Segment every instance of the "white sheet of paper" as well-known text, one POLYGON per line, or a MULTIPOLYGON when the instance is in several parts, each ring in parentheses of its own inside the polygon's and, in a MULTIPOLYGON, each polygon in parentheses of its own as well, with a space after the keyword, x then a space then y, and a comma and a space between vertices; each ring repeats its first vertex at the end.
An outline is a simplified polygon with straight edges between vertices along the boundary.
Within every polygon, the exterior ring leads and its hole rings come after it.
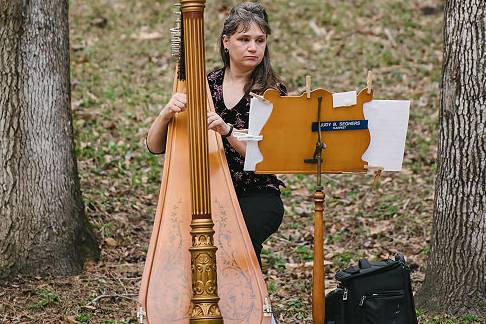
MULTIPOLYGON (((249 124, 248 133, 250 135, 259 135, 263 127, 267 121, 271 114, 273 109, 273 104, 269 104, 262 101, 258 99, 252 98, 250 102, 249 124)), ((256 164, 262 161, 263 157, 259 149, 257 141, 248 141, 247 143, 245 160, 244 167, 244 171, 255 171, 256 167, 256 164)))
POLYGON ((355 91, 350 91, 348 92, 335 93, 331 96, 333 96, 333 107, 335 108, 349 106, 356 105, 357 101, 357 92, 355 91))
POLYGON ((368 125, 371 139, 369 147, 362 157, 363 160, 367 161, 369 166, 376 167, 383 167, 385 171, 400 171, 402 167, 406 137, 408 125, 410 105, 410 101, 406 100, 373 100, 363 105, 364 116, 368 121, 368 125))

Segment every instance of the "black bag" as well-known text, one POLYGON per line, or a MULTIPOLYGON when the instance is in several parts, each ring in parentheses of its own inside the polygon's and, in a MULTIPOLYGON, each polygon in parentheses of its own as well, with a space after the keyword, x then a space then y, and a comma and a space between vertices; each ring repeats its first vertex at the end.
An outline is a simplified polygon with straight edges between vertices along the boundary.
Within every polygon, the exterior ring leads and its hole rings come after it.
POLYGON ((338 281, 338 288, 327 295, 325 307, 325 324, 417 324, 415 309, 410 280, 410 269, 401 255, 397 254, 394 260, 388 260, 373 262, 363 259, 359 261, 358 265, 338 272, 335 277, 338 281))

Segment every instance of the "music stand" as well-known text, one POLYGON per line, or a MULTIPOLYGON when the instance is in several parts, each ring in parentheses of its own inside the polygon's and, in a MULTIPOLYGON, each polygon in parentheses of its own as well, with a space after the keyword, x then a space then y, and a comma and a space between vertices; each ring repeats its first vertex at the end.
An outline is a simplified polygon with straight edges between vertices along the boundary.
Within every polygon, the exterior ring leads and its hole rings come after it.
POLYGON ((325 288, 324 275, 324 224, 323 215, 325 195, 321 183, 321 173, 362 173, 367 171, 367 163, 361 159, 370 143, 370 135, 363 111, 363 104, 372 100, 373 96, 371 85, 355 95, 355 101, 348 105, 336 107, 336 99, 331 92, 323 89, 310 90, 310 82, 308 81, 308 91, 300 96, 280 96, 278 91, 271 89, 266 91, 263 97, 251 94, 264 102, 271 102, 273 109, 260 132, 261 137, 254 134, 244 135, 240 139, 258 144, 261 154, 267 158, 256 162, 255 172, 259 174, 316 174, 317 180, 314 196, 314 253, 312 303, 313 323, 324 323, 325 300, 324 295, 325 288))

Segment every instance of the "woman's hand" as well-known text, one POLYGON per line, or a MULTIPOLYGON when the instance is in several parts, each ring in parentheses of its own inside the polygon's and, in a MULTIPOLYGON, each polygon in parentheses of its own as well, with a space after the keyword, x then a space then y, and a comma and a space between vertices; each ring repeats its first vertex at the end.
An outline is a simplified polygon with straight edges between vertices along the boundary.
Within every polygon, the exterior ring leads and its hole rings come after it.
POLYGON ((226 138, 230 145, 244 158, 246 154, 246 142, 242 142, 237 139, 233 134, 233 126, 225 122, 217 113, 213 112, 207 112, 208 120, 208 129, 218 132, 221 135, 226 138))
POLYGON ((176 113, 181 112, 186 110, 187 99, 187 95, 184 93, 174 93, 170 100, 165 106, 159 113, 159 114, 152 124, 147 135, 146 141, 149 151, 155 153, 161 153, 165 152, 166 143, 168 126, 169 123, 176 113))
POLYGON ((176 112, 177 113, 182 112, 186 110, 187 100, 187 96, 185 93, 175 92, 169 101, 159 114, 163 119, 168 120, 172 119, 176 112))
POLYGON ((208 119, 208 129, 211 130, 218 132, 219 134, 224 136, 228 134, 231 126, 229 125, 225 122, 223 120, 217 113, 211 111, 207 113, 208 119))

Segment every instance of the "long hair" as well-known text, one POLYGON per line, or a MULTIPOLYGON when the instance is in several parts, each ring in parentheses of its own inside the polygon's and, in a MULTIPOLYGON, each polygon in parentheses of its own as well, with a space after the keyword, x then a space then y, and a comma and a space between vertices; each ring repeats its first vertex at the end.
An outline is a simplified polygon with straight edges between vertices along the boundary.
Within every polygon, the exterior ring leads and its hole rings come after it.
MULTIPOLYGON (((271 29, 268 21, 268 17, 266 11, 260 4, 251 2, 246 2, 237 5, 231 9, 230 13, 225 19, 222 32, 220 39, 220 54, 225 68, 230 68, 230 60, 229 53, 225 51, 223 40, 224 35, 229 37, 239 31, 246 32, 250 28, 252 23, 256 23, 267 36, 271 34, 271 29)), ((278 89, 281 80, 273 70, 270 61, 269 47, 267 43, 262 62, 257 65, 251 74, 250 78, 244 88, 245 95, 251 91, 262 94, 267 88, 273 88, 278 89)))

